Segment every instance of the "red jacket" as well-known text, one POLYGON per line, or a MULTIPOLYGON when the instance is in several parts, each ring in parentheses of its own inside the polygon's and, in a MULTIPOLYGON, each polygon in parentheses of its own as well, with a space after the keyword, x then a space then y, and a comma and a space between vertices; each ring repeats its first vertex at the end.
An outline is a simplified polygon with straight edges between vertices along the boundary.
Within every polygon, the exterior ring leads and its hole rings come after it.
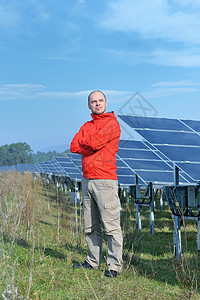
POLYGON ((99 115, 91 114, 93 120, 87 122, 81 127, 79 131, 74 137, 71 143, 70 151, 75 153, 82 154, 82 169, 84 178, 93 179, 110 179, 117 180, 116 168, 116 155, 118 150, 118 146, 121 130, 118 122, 113 111, 109 113, 104 113, 99 115))

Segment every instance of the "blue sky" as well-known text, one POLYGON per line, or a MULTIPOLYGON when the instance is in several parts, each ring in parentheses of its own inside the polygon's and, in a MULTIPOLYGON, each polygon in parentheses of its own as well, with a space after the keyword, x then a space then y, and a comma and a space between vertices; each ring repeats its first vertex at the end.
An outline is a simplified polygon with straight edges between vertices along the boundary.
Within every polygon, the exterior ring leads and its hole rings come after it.
POLYGON ((132 102, 132 110, 135 114, 162 117, 200 120, 200 114, 200 4, 199 0, 176 0, 172 1, 162 0, 103 0, 99 1, 89 0, 54 0, 50 1, 26 0, 0 0, 0 137, 0 145, 21 142, 27 142, 34 151, 41 150, 52 145, 64 145, 68 147, 74 134, 84 122, 90 119, 90 112, 87 106, 87 96, 90 91, 97 89, 105 92, 108 102, 107 111, 114 110, 117 116, 120 112, 130 113, 131 107, 125 104, 132 102), (149 109, 144 111, 136 107, 142 103, 149 109))

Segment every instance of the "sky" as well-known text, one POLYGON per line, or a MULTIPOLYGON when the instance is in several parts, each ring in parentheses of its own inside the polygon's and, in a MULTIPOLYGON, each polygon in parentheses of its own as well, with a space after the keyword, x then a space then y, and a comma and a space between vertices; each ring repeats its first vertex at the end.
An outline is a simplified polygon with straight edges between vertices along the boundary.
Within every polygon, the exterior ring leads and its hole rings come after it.
MULTIPOLYGON (((127 114, 154 117, 200 120, 200 0, 103 0, 99 1, 89 0, 9 0, 0 0, 0 145, 22 142, 29 144, 34 152, 43 150, 54 145, 63 145, 67 150, 74 135, 83 123, 91 119, 90 112, 87 106, 87 95, 94 90, 102 90, 106 95, 108 103, 107 111, 114 111, 116 115, 127 114)), ((118 117, 123 132, 128 131, 118 117)))

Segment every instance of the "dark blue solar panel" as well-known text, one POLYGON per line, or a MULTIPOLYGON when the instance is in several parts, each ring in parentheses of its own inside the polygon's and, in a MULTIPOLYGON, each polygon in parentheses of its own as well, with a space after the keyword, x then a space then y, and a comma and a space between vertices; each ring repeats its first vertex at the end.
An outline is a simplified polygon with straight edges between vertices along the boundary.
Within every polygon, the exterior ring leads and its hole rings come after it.
POLYGON ((129 176, 130 175, 134 176, 134 173, 130 168, 126 167, 128 168, 118 168, 117 171, 117 175, 125 175, 129 176))
POLYGON ((154 153, 159 156, 160 159, 168 162, 169 164, 170 160, 170 159, 164 155, 164 154, 157 150, 154 152, 154 153))
POLYGON ((127 149, 125 150, 119 149, 117 155, 121 158, 126 158, 143 159, 158 159, 156 160, 160 159, 151 151, 147 150, 131 150, 127 149))
MULTIPOLYGON (((174 172, 169 172, 151 171, 137 171, 137 173, 146 183, 151 182, 155 184, 157 183, 162 184, 174 184, 174 172)), ((185 181, 180 175, 180 183, 186 183, 186 179, 185 181)))
POLYGON ((71 162, 71 160, 67 157, 54 157, 55 160, 59 162, 71 162))
POLYGON ((177 161, 188 162, 186 161, 196 162, 200 162, 200 148, 189 147, 171 146, 160 146, 160 145, 156 148, 166 155, 170 159, 175 162, 177 161))
POLYGON ((78 161, 74 160, 73 160, 74 165, 80 169, 82 169, 82 165, 81 161, 76 160, 78 161))
POLYGON ((175 164, 189 175, 196 181, 200 181, 200 164, 190 163, 177 163, 175 164))
POLYGON ((66 154, 66 157, 56 157, 54 158, 58 165, 60 165, 60 166, 64 173, 72 179, 74 180, 76 179, 81 180, 83 176, 82 177, 81 162, 81 155, 72 153, 73 154, 69 153, 70 154, 66 154), (76 165, 80 165, 80 168, 76 165))
POLYGON ((125 163, 120 159, 117 158, 116 160, 116 164, 117 168, 122 167, 127 167, 125 163))
POLYGON ((180 131, 178 130, 185 131, 191 131, 188 127, 181 123, 179 120, 175 119, 158 118, 148 117, 129 116, 127 115, 119 115, 120 118, 131 127, 134 128, 146 128, 150 129, 169 130, 173 130, 180 131))
POLYGON ((136 130, 138 133, 151 143, 154 144, 164 144, 179 145, 183 145, 200 146, 200 137, 198 134, 191 132, 192 133, 178 132, 167 132, 161 131, 141 130, 136 130))
POLYGON ((200 121, 190 120, 181 120, 191 128, 197 132, 200 132, 200 121))
POLYGON ((123 148, 124 150, 124 148, 135 149, 148 149, 148 148, 144 143, 140 141, 128 140, 120 140, 119 143, 119 148, 123 148))
POLYGON ((124 160, 132 169, 137 170, 162 170, 171 171, 173 170, 169 165, 162 161, 147 161, 139 160, 141 161, 136 160, 126 159, 124 160))
POLYGON ((69 173, 70 178, 76 180, 74 179, 82 180, 83 176, 82 177, 82 173, 69 173))
POLYGON ((14 166, 0 166, 0 172, 6 172, 11 170, 14 171, 14 166))
POLYGON ((73 160, 77 160, 81 161, 82 157, 82 155, 74 153, 67 153, 66 156, 73 160))
POLYGON ((46 171, 47 173, 51 171, 49 169, 45 162, 38 162, 37 165, 40 170, 45 173, 46 171))
POLYGON ((154 146, 147 141, 143 141, 144 145, 146 145, 147 148, 152 150, 156 150, 155 146, 154 146))
MULTIPOLYGON (((118 174, 118 183, 121 185, 128 185, 128 186, 130 185, 134 185, 135 183, 135 177, 129 176, 119 176, 118 174)), ((141 181, 140 182, 141 184, 141 181)))
POLYGON ((74 163, 66 161, 67 162, 62 161, 61 163, 60 161, 58 162, 61 167, 65 168, 69 168, 74 167, 74 163))
POLYGON ((40 162, 36 163, 37 168, 38 166, 39 172, 50 174, 58 175, 62 175, 63 171, 62 170, 59 166, 55 161, 56 160, 51 160, 53 161, 48 161, 40 162))
POLYGON ((66 172, 70 174, 71 173, 79 173, 78 169, 74 167, 74 168, 65 167, 67 168, 63 167, 64 170, 66 170, 66 172))

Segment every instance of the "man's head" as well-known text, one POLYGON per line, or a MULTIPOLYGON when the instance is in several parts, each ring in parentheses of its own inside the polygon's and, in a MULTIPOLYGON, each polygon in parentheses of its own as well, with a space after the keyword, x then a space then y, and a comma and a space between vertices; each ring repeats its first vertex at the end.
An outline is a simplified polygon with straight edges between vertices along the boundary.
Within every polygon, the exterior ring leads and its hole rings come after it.
POLYGON ((88 106, 90 110, 91 110, 93 114, 100 114, 105 113, 107 104, 107 101, 105 95, 100 91, 94 91, 90 93, 88 97, 88 106))

